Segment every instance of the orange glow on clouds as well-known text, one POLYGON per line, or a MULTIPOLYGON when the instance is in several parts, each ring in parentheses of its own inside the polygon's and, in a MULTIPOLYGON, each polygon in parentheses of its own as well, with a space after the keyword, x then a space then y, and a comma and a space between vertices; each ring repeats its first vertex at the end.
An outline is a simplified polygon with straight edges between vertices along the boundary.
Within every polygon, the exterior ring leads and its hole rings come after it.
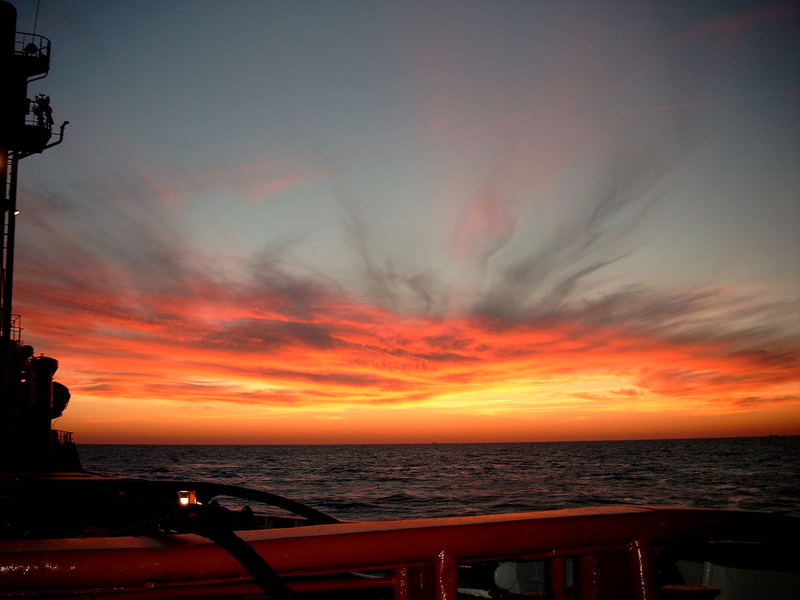
POLYGON ((324 295, 316 299, 316 313, 297 319, 279 296, 264 301, 285 311, 245 308, 234 301, 208 306, 201 300, 158 296, 159 320, 116 313, 99 298, 73 314, 26 309, 26 322, 48 341, 47 353, 60 358, 60 380, 71 388, 74 400, 58 426, 80 432, 81 441, 205 442, 258 443, 540 440, 798 433, 798 370, 795 358, 771 353, 733 352, 722 342, 667 341, 617 328, 564 320, 548 323, 501 323, 475 316, 445 319, 399 315, 365 304, 346 303, 324 295))
POLYGON ((616 260, 618 235, 613 228, 626 204, 604 194, 584 227, 570 222, 545 246, 499 258, 494 249, 505 249, 518 222, 492 189, 464 205, 462 236, 455 243, 459 268, 484 275, 447 284, 409 276, 373 249, 365 233, 356 245, 364 266, 347 288, 339 280, 283 260, 279 248, 246 260, 197 251, 167 218, 182 210, 174 190, 152 182, 138 205, 113 194, 91 214, 41 195, 28 200, 37 207, 26 218, 16 299, 26 327, 26 342, 61 361, 58 379, 72 390, 72 404, 56 426, 75 431, 81 442, 274 443, 516 441, 781 434, 800 434, 800 352, 792 329, 798 306, 746 288, 671 291, 606 285, 602 278, 579 287, 616 260))

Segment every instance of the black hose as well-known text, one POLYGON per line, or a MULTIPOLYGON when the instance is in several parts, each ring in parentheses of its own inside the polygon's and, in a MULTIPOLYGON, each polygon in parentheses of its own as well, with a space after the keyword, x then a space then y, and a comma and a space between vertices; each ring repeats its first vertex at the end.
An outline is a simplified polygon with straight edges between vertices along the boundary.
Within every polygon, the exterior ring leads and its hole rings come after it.
POLYGON ((292 591, 281 577, 250 545, 228 528, 216 526, 216 524, 199 520, 191 525, 198 525, 191 528, 192 532, 207 538, 224 549, 234 558, 250 573, 266 595, 268 600, 292 600, 292 591))
POLYGON ((291 600, 292 596, 291 590, 275 569, 244 540, 225 524, 221 508, 212 506, 193 506, 191 512, 173 514, 158 519, 158 524, 162 526, 173 527, 182 533, 192 533, 207 538, 224 549, 243 566, 265 593, 268 600, 291 600))

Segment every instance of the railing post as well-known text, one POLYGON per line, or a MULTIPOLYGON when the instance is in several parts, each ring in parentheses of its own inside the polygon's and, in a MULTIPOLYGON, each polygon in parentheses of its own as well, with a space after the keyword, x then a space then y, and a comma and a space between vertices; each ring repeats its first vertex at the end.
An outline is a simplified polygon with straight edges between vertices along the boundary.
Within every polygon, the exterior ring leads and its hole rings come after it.
POLYGON ((629 544, 628 553, 631 572, 632 591, 634 600, 655 600, 656 596, 654 566, 651 551, 648 544, 643 544, 641 540, 637 539, 629 544))
POLYGON ((398 568, 393 570, 393 600, 408 600, 409 596, 409 571, 408 567, 398 568))
POLYGON ((457 594, 457 579, 455 557, 450 551, 443 549, 436 556, 434 560, 434 580, 435 596, 436 600, 456 600, 457 594))
POLYGON ((594 554, 588 554, 576 558, 577 564, 577 580, 578 596, 579 600, 597 600, 598 574, 598 557, 594 554))
POLYGON ((567 587, 566 562, 563 557, 555 557, 549 561, 549 584, 550 590, 553 600, 568 600, 567 587))

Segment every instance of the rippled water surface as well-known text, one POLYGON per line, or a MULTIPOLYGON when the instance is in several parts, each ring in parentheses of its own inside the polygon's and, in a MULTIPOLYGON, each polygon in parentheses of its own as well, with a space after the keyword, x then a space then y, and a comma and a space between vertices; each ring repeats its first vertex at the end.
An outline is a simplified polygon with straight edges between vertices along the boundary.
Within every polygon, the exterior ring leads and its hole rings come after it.
POLYGON ((96 445, 80 446, 84 469, 105 475, 142 478, 207 480, 258 488, 297 499, 342 519, 406 518, 497 513, 610 504, 669 504, 776 511, 800 516, 800 437, 768 437, 758 438, 559 443, 286 446, 186 446, 96 445))

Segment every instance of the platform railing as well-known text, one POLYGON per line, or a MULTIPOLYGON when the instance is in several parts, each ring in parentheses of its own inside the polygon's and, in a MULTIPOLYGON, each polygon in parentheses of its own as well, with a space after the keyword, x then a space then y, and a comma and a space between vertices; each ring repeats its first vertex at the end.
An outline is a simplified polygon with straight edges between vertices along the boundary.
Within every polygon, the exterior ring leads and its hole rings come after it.
POLYGON ((73 444, 73 432, 61 430, 53 429, 51 432, 51 438, 53 442, 61 446, 64 446, 73 444))
MULTIPOLYGON (((380 590, 378 597, 400 600, 457 600, 460 575, 465 567, 501 561, 543 561, 547 568, 546 590, 536 597, 558 600, 655 600, 658 596, 655 562, 668 549, 715 539, 773 541, 797 535, 798 520, 774 515, 715 510, 618 506, 508 515, 318 525, 284 530, 243 531, 238 534, 273 566, 295 592, 315 592, 324 598, 333 591, 380 590)), ((178 535, 162 540, 155 538, 102 538, 48 542, 46 554, 42 554, 42 541, 0 542, 0 564, 7 565, 0 575, 0 595, 53 598, 91 592, 93 598, 147 598, 207 597, 258 594, 258 589, 245 571, 219 548, 194 535, 178 535)))
POLYGON ((16 32, 14 44, 14 51, 16 54, 41 58, 49 58, 50 54, 51 43, 49 39, 44 36, 36 34, 21 32, 16 32))
POLYGON ((20 32, 16 32, 14 43, 14 54, 23 61, 27 78, 34 77, 31 81, 44 77, 49 72, 51 44, 50 40, 42 35, 20 32))

